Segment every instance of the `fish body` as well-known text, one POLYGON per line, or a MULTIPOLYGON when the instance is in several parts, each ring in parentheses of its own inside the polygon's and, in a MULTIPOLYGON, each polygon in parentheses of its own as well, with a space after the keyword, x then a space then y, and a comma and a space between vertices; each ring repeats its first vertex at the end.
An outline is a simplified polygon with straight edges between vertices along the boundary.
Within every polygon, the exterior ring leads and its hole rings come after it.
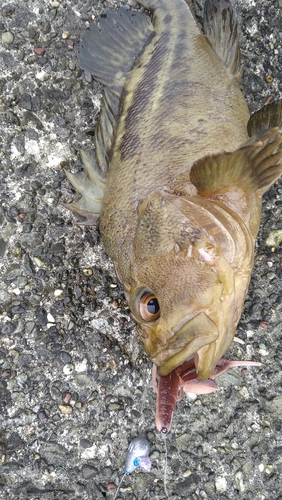
MULTIPOLYGON (((206 37, 200 32, 193 14, 184 0, 169 1, 139 2, 149 8, 156 5, 153 15, 154 34, 135 65, 127 76, 120 105, 116 134, 112 149, 100 221, 100 227, 108 253, 116 264, 118 274, 129 296, 140 279, 136 277, 136 242, 134 236, 138 231, 140 216, 136 208, 156 193, 161 193, 165 187, 173 190, 177 178, 184 174, 186 183, 191 168, 196 159, 219 150, 219 140, 221 150, 235 150, 248 139, 247 126, 249 115, 245 100, 240 90, 238 75, 231 77, 225 65, 215 52, 206 37)), ((194 186, 190 185, 185 188, 195 194, 194 186)), ((148 253, 149 248, 144 249, 142 253, 148 253)), ((178 184, 184 188, 180 178, 178 184)), ((142 237, 142 247, 148 243, 144 242, 142 237)))
POLYGON ((259 226, 262 194, 277 180, 281 172, 281 102, 273 103, 269 108, 250 117, 245 100, 240 90, 240 56, 235 12, 229 0, 207 0, 204 14, 206 35, 199 29, 189 2, 182 0, 141 0, 137 2, 150 11, 151 16, 122 10, 100 19, 100 27, 94 25, 84 38, 80 55, 81 67, 89 71, 105 86, 104 105, 95 135, 96 160, 91 154, 84 154, 84 172, 76 175, 68 173, 68 177, 82 196, 80 202, 67 206, 86 218, 86 223, 93 224, 99 217, 101 231, 106 249, 114 264, 147 353, 156 365, 160 376, 166 376, 193 356, 196 378, 202 382, 210 377, 233 340, 247 290, 254 259, 254 244, 259 226))

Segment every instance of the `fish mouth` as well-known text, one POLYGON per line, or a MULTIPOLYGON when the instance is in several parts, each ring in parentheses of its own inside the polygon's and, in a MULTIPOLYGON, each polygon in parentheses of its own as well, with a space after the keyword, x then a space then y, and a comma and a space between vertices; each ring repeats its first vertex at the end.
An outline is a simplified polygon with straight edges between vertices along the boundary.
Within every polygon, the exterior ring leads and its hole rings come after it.
POLYGON ((158 366, 158 372, 160 376, 166 376, 190 357, 194 355, 195 364, 198 381, 206 380, 212 372, 216 364, 217 360, 215 357, 215 342, 219 336, 219 331, 217 325, 204 313, 202 312, 197 315, 183 324, 177 331, 166 347, 157 353, 155 357, 152 357, 152 361, 158 366))

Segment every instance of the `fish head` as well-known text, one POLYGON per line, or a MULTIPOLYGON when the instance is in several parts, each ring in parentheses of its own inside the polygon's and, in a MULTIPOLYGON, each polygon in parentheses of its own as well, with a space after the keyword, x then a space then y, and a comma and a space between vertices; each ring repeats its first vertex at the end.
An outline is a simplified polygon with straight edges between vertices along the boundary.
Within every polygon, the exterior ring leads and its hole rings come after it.
POLYGON ((181 364, 190 356, 194 355, 198 380, 206 380, 212 372, 217 362, 226 351, 233 339, 237 321, 234 287, 234 273, 217 244, 204 228, 191 221, 159 193, 155 193, 139 207, 139 221, 135 237, 135 255, 133 273, 134 280, 127 289, 127 298, 134 318, 138 324, 138 330, 141 336, 145 351, 157 366, 160 375, 167 375, 181 364))

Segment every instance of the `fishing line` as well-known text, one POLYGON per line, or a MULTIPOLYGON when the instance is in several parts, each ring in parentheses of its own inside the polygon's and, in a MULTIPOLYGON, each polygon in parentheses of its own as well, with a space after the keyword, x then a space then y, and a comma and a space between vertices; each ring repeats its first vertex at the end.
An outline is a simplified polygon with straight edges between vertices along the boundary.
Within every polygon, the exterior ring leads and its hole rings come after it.
POLYGON ((116 492, 113 500, 116 500, 118 493, 120 489, 120 488, 125 476, 126 476, 126 473, 124 473, 119 483, 118 484, 116 492))

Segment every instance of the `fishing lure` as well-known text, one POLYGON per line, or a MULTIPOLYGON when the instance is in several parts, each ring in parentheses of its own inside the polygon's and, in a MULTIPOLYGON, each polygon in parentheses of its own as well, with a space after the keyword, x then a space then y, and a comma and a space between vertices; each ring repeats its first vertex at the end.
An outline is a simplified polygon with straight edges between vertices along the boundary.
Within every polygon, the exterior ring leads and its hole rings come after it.
POLYGON ((152 378, 153 388, 157 395, 156 414, 156 427, 163 435, 167 434, 171 429, 173 416, 177 401, 183 400, 184 392, 188 392, 196 394, 208 394, 213 392, 219 390, 214 379, 219 375, 231 368, 239 366, 260 366, 261 362, 241 361, 234 361, 223 358, 218 362, 209 379, 202 381, 198 380, 195 366, 194 357, 192 356, 181 365, 166 376, 159 376, 156 365, 153 365, 152 378))
POLYGON ((150 449, 150 445, 148 441, 144 438, 140 437, 136 437, 130 444, 128 449, 126 458, 125 463, 125 470, 123 475, 118 485, 114 500, 116 500, 120 488, 125 476, 133 472, 138 468, 146 472, 150 471, 151 467, 151 462, 149 458, 150 449))

